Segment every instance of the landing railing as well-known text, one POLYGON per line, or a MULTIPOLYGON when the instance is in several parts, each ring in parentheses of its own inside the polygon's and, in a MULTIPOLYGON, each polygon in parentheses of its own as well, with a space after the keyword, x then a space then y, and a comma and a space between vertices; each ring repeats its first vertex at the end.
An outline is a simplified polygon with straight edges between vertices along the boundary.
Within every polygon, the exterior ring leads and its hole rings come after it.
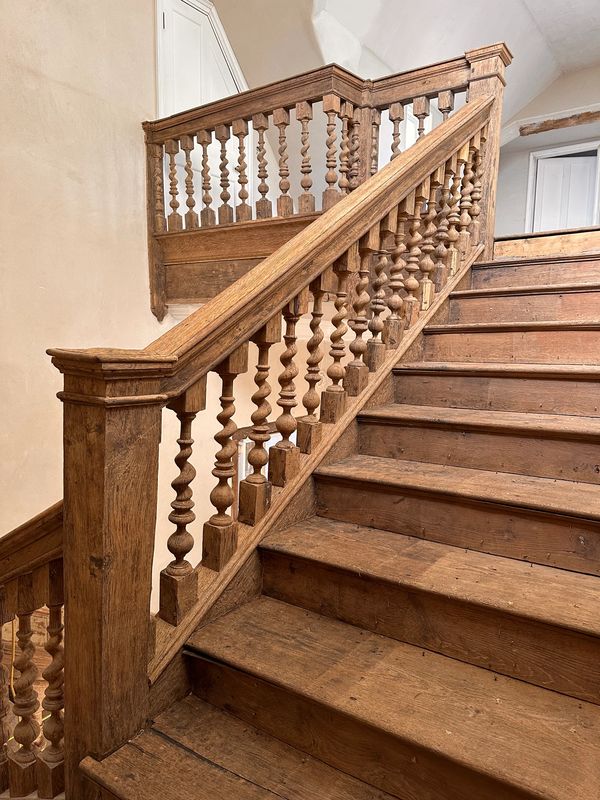
MULTIPOLYGON (((310 214, 330 208, 425 133, 443 121, 468 100, 489 93, 491 82, 502 80, 502 73, 511 56, 502 44, 474 50, 450 61, 372 81, 361 79, 334 64, 144 125, 147 145, 148 219, 152 310, 161 320, 166 312, 164 249, 169 248, 172 235, 219 226, 310 214)), ((494 140, 499 132, 492 130, 494 140)))
MULTIPOLYGON (((8 576, 9 595, 19 601, 8 606, 3 621, 18 616, 26 655, 17 668, 26 687, 15 707, 21 726, 17 761, 28 776, 32 771, 33 710, 27 616, 43 604, 55 610, 47 628, 53 643, 48 711, 53 714, 46 738, 53 745, 62 741, 62 648, 60 568, 63 564, 67 655, 64 672, 64 773, 68 800, 97 798, 96 790, 83 779, 78 766, 86 755, 101 759, 148 724, 151 689, 170 677, 167 668, 204 612, 208 610, 364 403, 472 263, 491 248, 504 66, 510 61, 508 51, 501 45, 469 54, 468 77, 463 59, 412 74, 406 97, 445 91, 440 74, 453 73, 453 87, 469 85, 468 102, 371 176, 372 161, 362 159, 363 178, 300 233, 199 310, 143 350, 96 349, 48 351, 64 378, 64 497, 61 555, 53 551, 44 562, 8 576), (165 444, 164 407, 175 415, 179 428, 172 485, 171 532, 162 560, 157 614, 150 620, 152 573, 159 506, 159 451, 165 444), (193 436, 201 438, 213 432, 217 450, 212 476, 195 476, 193 436), (240 450, 238 423, 248 422, 248 440, 240 450), (201 538, 194 532, 195 510, 203 524, 201 538), (243 377, 252 354, 252 387, 243 377), (234 404, 247 409, 249 420, 240 420, 234 404), (45 588, 29 600, 28 586, 45 588), (279 386, 277 397, 271 388, 274 375, 279 386)), ((391 79, 377 82, 377 107, 398 101, 391 79)), ((303 100, 282 95, 262 108, 287 108, 303 100)), ((189 134, 162 121, 169 142, 189 134)), ((252 106, 237 106, 231 120, 257 113, 252 106)), ((214 117, 204 128, 212 130, 223 117, 214 117)), ((303 96, 325 96, 324 86, 303 96)))

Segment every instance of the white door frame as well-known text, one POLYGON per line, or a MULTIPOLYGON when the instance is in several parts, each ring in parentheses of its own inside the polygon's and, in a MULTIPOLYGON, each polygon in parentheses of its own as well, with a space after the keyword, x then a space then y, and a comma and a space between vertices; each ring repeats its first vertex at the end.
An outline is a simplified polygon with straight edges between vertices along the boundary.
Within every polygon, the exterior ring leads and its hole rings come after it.
MULTIPOLYGON (((248 90, 249 87, 238 62, 232 49, 215 7, 210 0, 181 0, 187 5, 203 14, 207 17, 232 76, 238 92, 248 90)), ((161 31, 164 27, 167 4, 167 0, 156 0, 156 75, 157 97, 157 111, 159 119, 165 115, 166 102, 165 91, 167 82, 161 79, 166 73, 167 68, 164 41, 161 31)))
POLYGON ((596 149, 597 159, 597 169, 594 196, 594 225, 600 224, 600 139, 586 142, 552 147, 530 153, 525 220, 525 233, 533 232, 535 201, 535 195, 538 161, 544 158, 592 151, 596 149))

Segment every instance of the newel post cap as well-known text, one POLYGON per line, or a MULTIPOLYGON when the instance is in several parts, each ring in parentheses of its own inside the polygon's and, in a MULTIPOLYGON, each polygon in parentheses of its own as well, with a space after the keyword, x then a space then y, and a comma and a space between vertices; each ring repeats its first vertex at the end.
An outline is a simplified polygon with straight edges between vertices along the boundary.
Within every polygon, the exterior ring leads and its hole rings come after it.
POLYGON ((513 58, 513 54, 504 42, 499 42, 494 44, 471 50, 465 52, 465 57, 469 63, 490 59, 496 57, 500 58, 504 65, 507 66, 511 64, 513 58))

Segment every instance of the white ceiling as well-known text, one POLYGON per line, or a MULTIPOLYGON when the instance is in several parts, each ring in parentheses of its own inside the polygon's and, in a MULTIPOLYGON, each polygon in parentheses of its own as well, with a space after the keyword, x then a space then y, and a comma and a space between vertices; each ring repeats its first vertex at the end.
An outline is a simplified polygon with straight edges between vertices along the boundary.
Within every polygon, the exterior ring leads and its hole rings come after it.
POLYGON ((580 69, 600 61, 600 0, 524 0, 544 38, 563 71, 580 69))

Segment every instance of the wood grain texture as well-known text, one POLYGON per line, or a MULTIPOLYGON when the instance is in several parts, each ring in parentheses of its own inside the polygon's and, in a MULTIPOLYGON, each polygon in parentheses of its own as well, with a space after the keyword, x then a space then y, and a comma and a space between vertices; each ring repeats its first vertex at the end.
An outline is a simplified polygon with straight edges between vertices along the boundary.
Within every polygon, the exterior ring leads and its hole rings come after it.
POLYGON ((0 538, 0 582, 5 583, 26 571, 31 571, 38 567, 48 563, 62 554, 63 530, 63 503, 60 501, 0 538))
POLYGON ((600 227, 580 230, 545 232, 509 237, 503 237, 495 242, 494 259, 550 258, 557 257, 571 257, 600 252, 600 227))
POLYGON ((600 319, 600 311, 598 304, 600 284, 579 284, 575 285, 548 287, 531 286, 512 289, 482 289, 455 291, 450 299, 447 322, 464 324, 489 319, 499 322, 510 321, 571 321, 600 319))
POLYGON ((519 126, 519 136, 526 136, 549 131, 593 123, 600 120, 600 111, 587 111, 566 116, 529 123, 519 126))
POLYGON ((477 264, 472 273, 472 289, 497 288, 511 289, 536 285, 546 287, 554 285, 564 285, 567 281, 570 285, 600 282, 600 260, 596 254, 587 255, 538 258, 523 258, 517 261, 509 259, 477 264))

